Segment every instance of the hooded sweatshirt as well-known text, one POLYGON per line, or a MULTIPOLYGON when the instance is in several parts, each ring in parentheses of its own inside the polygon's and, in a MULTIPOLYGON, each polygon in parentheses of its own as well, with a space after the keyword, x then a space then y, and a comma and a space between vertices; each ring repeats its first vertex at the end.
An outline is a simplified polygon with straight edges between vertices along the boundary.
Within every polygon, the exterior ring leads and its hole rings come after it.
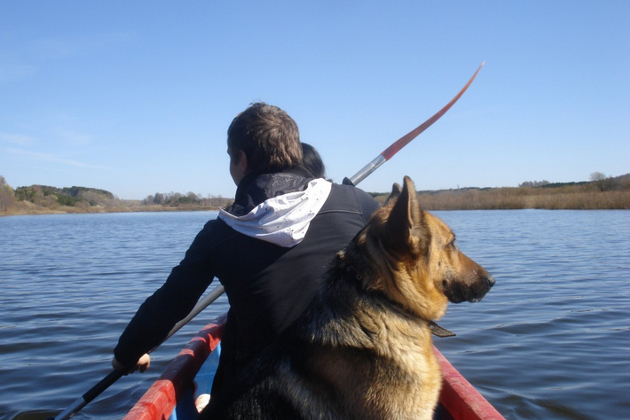
POLYGON ((239 216, 232 214, 225 210, 221 210, 218 217, 234 230, 244 235, 275 244, 282 247, 292 247, 300 243, 304 238, 308 230, 310 223, 321 209, 329 195, 333 184, 325 179, 312 179, 303 191, 290 192, 280 196, 269 198, 253 208, 247 214, 239 216))
POLYGON ((344 248, 364 225, 378 205, 370 195, 352 186, 333 184, 322 179, 313 179, 307 171, 298 167, 284 172, 269 174, 249 174, 239 183, 234 204, 220 213, 217 219, 209 221, 198 234, 180 264, 174 268, 164 285, 144 302, 121 336, 114 352, 117 360, 126 366, 133 366, 140 356, 160 343, 175 324, 189 313, 213 279, 218 278, 225 288, 231 306, 224 338, 220 365, 226 360, 234 362, 231 371, 254 354, 293 323, 304 311, 315 295, 319 279, 325 275, 337 252, 344 248))

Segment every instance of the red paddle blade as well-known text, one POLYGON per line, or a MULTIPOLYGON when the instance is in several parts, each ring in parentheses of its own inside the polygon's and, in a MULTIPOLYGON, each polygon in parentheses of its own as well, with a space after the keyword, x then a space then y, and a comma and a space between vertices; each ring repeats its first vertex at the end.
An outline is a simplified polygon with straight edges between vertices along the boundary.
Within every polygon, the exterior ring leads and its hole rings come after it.
POLYGON ((483 62, 466 84, 453 99, 435 114, 419 126, 393 143, 378 156, 348 180, 355 186, 369 175, 385 162, 395 155, 399 151, 444 115, 459 99, 465 92, 472 83, 485 63, 483 62))

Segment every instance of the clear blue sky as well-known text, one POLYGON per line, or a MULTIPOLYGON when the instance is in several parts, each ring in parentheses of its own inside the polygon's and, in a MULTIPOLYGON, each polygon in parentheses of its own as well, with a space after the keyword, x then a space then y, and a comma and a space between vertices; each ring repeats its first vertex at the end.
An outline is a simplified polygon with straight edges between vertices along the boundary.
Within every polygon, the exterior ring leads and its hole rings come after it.
POLYGON ((329 176, 338 182, 360 169, 394 141, 432 115, 457 93, 482 62, 487 62, 470 89, 444 117, 361 184, 364 190, 384 192, 408 174, 420 189, 515 186, 524 181, 585 181, 595 171, 614 177, 630 171, 630 0, 588 1, 316 1, 21 1, 0 1, 0 173, 12 187, 37 184, 65 187, 77 185, 105 189, 124 199, 140 199, 159 191, 233 196, 235 188, 227 170, 226 130, 233 117, 254 101, 263 101, 283 107, 299 124, 302 141, 316 145, 325 160, 329 176))

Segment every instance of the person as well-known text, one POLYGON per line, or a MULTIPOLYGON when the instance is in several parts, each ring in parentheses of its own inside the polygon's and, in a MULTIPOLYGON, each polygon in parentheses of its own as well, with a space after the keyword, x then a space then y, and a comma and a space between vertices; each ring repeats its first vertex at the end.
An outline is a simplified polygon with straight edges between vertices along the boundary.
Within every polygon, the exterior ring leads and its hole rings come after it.
POLYGON ((303 156, 302 165, 316 178, 326 178, 325 171, 325 166, 321 157, 319 153, 316 148, 311 145, 307 143, 301 143, 303 156))
POLYGON ((259 102, 253 104, 234 118, 227 132, 227 139, 230 173, 237 187, 234 203, 220 212, 217 218, 208 222, 196 236, 179 265, 173 268, 165 283, 142 304, 120 337, 114 352, 113 367, 125 372, 143 371, 150 365, 150 358, 146 353, 161 343, 173 326, 188 314, 215 277, 224 285, 230 306, 222 342, 222 351, 212 390, 210 409, 226 383, 261 349, 288 327, 301 315, 313 298, 317 289, 317 279, 324 275, 337 252, 345 247, 379 206, 370 195, 352 186, 334 184, 322 178, 316 178, 302 166, 302 151, 297 124, 289 115, 278 107, 259 102))

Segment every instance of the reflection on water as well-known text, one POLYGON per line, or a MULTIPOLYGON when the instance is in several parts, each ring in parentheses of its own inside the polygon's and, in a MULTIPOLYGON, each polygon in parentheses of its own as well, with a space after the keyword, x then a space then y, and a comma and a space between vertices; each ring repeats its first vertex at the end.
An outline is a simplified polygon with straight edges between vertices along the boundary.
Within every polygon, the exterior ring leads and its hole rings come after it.
MULTIPOLYGON (((436 344, 462 374, 509 419, 554 418, 579 419, 623 419, 630 410, 630 359, 628 355, 630 332, 628 309, 630 302, 630 211, 551 211, 521 210, 517 211, 475 211, 435 212, 456 231, 461 249, 495 276, 497 284, 481 303, 452 305, 440 325, 457 333, 457 337, 436 340, 436 344)), ((0 283, 2 287, 0 319, 0 420, 5 420, 64 409, 109 372, 112 351, 122 330, 143 300, 160 286, 205 222, 217 214, 209 213, 164 213, 0 217, 0 283)), ((154 352, 151 372, 123 377, 74 418, 121 418, 196 331, 228 307, 223 297, 154 352)))

